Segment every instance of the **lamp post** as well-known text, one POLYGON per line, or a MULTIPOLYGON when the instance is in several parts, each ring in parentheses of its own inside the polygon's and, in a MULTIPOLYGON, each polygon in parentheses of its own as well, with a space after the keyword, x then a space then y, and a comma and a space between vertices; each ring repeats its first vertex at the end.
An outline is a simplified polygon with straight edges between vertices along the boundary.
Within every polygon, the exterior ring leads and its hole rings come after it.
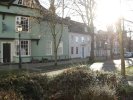
POLYGON ((21 45, 20 40, 21 36, 20 32, 22 31, 22 25, 19 24, 17 28, 17 30, 19 34, 18 33, 19 43, 19 69, 23 68, 22 67, 21 52, 21 45))

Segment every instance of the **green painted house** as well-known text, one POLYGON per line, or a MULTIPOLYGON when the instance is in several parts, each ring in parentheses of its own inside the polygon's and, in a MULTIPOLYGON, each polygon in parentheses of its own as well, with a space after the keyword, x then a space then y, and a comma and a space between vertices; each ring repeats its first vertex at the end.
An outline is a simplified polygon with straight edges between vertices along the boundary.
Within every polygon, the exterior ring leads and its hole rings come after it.
MULTIPOLYGON (((42 8, 38 1, 39 0, 8 0, 10 1, 6 0, 8 2, 4 2, 0 1, 0 62, 3 63, 11 62, 14 63, 18 63, 19 61, 19 43, 21 48, 21 54, 22 62, 30 62, 34 60, 42 61, 42 60, 46 59, 50 60, 54 60, 53 42, 52 36, 49 25, 48 26, 49 21, 46 19, 45 19, 43 15, 45 15, 45 9, 43 8, 44 11, 42 16, 42 12, 40 11, 40 7, 42 8), (19 32, 18 31, 18 27, 21 22, 22 30, 23 31, 19 32), (20 43, 19 42, 19 33, 21 34, 20 41, 20 43)), ((69 46, 68 37, 69 39, 68 32, 68 28, 67 24, 64 24, 63 27, 62 38, 58 48, 58 59, 68 59, 69 55, 69 46)), ((56 30, 60 30, 61 25, 58 23, 56 30)))

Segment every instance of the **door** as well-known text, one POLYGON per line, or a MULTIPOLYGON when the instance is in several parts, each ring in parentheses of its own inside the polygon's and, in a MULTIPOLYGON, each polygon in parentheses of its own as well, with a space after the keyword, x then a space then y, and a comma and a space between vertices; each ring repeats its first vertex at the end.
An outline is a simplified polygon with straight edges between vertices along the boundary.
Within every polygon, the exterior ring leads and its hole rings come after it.
POLYGON ((3 63, 6 63, 11 61, 11 55, 10 50, 11 52, 11 44, 9 43, 3 43, 3 63))
POLYGON ((84 58, 84 47, 82 47, 82 58, 84 58))

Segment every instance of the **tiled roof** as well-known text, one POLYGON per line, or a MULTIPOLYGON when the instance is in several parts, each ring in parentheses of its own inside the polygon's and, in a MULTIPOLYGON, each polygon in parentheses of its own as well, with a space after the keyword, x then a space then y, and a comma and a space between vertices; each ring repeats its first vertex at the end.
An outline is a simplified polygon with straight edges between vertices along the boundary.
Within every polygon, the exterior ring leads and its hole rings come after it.
POLYGON ((7 5, 11 4, 16 0, 0 0, 0 4, 4 4, 7 5))
POLYGON ((86 30, 85 32, 85 27, 86 27, 84 23, 82 23, 70 20, 69 24, 69 28, 68 26, 70 32, 74 32, 79 33, 87 34, 86 30))

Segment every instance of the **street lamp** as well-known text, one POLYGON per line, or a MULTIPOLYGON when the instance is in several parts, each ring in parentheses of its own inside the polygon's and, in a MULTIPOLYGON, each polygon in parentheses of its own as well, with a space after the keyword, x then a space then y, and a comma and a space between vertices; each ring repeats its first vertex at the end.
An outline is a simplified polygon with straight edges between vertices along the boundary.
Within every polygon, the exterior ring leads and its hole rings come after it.
POLYGON ((109 43, 105 42, 105 47, 106 45, 105 49, 106 47, 106 61, 107 59, 107 55, 108 57, 107 52, 107 44, 109 43))
POLYGON ((22 31, 22 25, 19 24, 17 28, 17 30, 19 34, 18 33, 19 43, 19 69, 23 68, 22 67, 21 52, 21 45, 20 40, 21 36, 20 32, 22 31))

